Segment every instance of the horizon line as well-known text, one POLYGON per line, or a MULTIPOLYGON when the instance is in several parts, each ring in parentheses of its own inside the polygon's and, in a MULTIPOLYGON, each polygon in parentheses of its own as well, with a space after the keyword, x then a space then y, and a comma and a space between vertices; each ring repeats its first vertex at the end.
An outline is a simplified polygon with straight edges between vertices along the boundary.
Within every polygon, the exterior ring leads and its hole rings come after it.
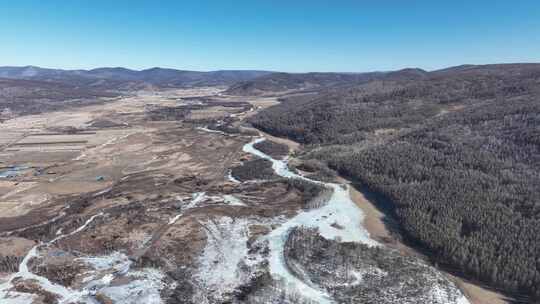
POLYGON ((246 69, 212 69, 208 70, 184 69, 176 67, 171 67, 155 66, 147 68, 134 68, 122 66, 100 66, 89 68, 69 68, 47 67, 32 64, 26 65, 0 65, 0 68, 33 68, 64 71, 70 72, 71 71, 92 71, 102 69, 122 69, 137 72, 142 72, 155 69, 170 70, 185 72, 198 72, 202 73, 223 72, 231 71, 235 72, 264 72, 275 73, 298 74, 321 73, 348 74, 380 73, 398 71, 412 69, 417 69, 429 72, 439 71, 452 68, 470 66, 510 65, 540 64, 540 62, 500 62, 496 63, 481 63, 483 64, 465 63, 456 65, 452 65, 434 69, 425 69, 425 68, 409 66, 395 69, 383 70, 355 71, 309 71, 295 72, 278 70, 250 68, 246 69))

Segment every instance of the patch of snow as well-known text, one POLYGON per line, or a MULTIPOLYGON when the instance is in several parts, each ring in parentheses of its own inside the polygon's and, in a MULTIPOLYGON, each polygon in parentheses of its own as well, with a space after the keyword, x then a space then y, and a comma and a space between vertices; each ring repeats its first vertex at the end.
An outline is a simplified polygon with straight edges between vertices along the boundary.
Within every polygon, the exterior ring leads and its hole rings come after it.
POLYGON ((103 213, 101 212, 95 215, 94 215, 87 220, 83 225, 79 227, 75 230, 68 234, 67 235, 63 234, 57 237, 48 243, 51 244, 62 239, 73 235, 85 229, 96 217, 103 216, 103 213))
POLYGON ((114 137, 110 139, 98 147, 101 148, 111 145, 128 137, 133 134, 131 133, 126 134, 121 136, 114 137))
POLYGON ((454 289, 448 290, 448 288, 445 288, 437 283, 433 286, 433 290, 432 290, 430 295, 430 299, 432 303, 442 304, 463 303, 468 303, 468 302, 465 297, 461 296, 462 297, 458 298, 454 289), (466 302, 462 302, 464 298, 466 302))
POLYGON ((94 194, 93 196, 95 197, 100 196, 100 195, 105 194, 111 191, 113 189, 110 187, 108 188, 107 188, 94 194))
POLYGON ((91 281, 95 279, 95 276, 91 275, 90 276, 83 278, 82 281, 83 284, 89 283, 91 281))
POLYGON ((115 252, 107 256, 91 257, 84 257, 76 259, 90 265, 94 269, 98 271, 112 270, 116 273, 120 274, 124 274, 128 272, 132 263, 126 255, 119 252, 115 252))
POLYGON ((86 158, 87 155, 85 153, 81 153, 80 155, 75 158, 71 159, 74 161, 78 161, 83 159, 86 158))
MULTIPOLYGON (((182 207, 183 210, 191 209, 192 208, 197 207, 198 204, 202 202, 209 197, 207 196, 206 196, 205 192, 197 192, 192 194, 192 198, 190 202, 185 206, 182 207)), ((183 212, 180 212, 180 213, 170 219, 168 223, 169 225, 173 225, 183 214, 183 212)), ((184 201, 180 198, 178 198, 180 202, 184 201)))
POLYGON ((33 303, 36 297, 32 294, 22 293, 14 291, 10 291, 11 285, 12 284, 4 283, 0 285, 0 295, 1 303, 4 304, 26 304, 33 303))
POLYGON ((233 206, 245 206, 247 205, 238 198, 232 195, 223 195, 223 198, 226 204, 233 206))
POLYGON ((110 274, 106 274, 102 279, 101 277, 101 283, 105 285, 109 285, 113 280, 114 279, 114 275, 110 274))
POLYGON ((184 214, 180 213, 178 214, 169 220, 168 225, 171 225, 175 223, 175 222, 184 214))
POLYGON ((233 171, 229 170, 227 178, 228 178, 228 180, 234 183, 238 183, 236 184, 243 183, 232 176, 232 172, 233 171))
POLYGON ((199 130, 209 133, 215 133, 227 136, 229 136, 230 135, 222 131, 217 130, 213 130, 206 127, 198 127, 195 129, 199 130))
POLYGON ((363 269, 351 270, 350 273, 353 279, 353 281, 349 283, 348 283, 344 285, 353 286, 358 285, 362 283, 366 275, 381 277, 387 276, 388 274, 387 272, 380 269, 381 268, 373 267, 374 266, 363 269))
POLYGON ((134 277, 134 280, 122 285, 106 287, 99 290, 100 292, 111 299, 114 303, 121 304, 137 304, 141 303, 150 304, 159 304, 163 303, 159 291, 165 287, 163 280, 164 276, 162 272, 154 269, 145 269, 141 271, 131 272, 128 277, 134 277))
POLYGON ((201 223, 206 228, 207 234, 207 244, 202 255, 199 260, 200 266, 199 271, 196 277, 199 282, 204 285, 206 290, 212 290, 214 296, 219 297, 225 293, 233 290, 244 282, 246 276, 238 269, 242 261, 246 260, 248 253, 247 243, 248 237, 248 228, 249 222, 247 219, 222 217, 217 219, 201 223))
POLYGON ((207 197, 205 192, 197 192, 192 194, 192 199, 188 205, 187 204, 186 209, 194 208, 195 207, 200 203, 204 201, 207 197))
MULTIPOLYGON (((116 252, 106 256, 78 258, 93 268, 97 272, 106 273, 99 279, 95 280, 93 275, 90 280, 85 280, 86 285, 84 290, 89 290, 93 294, 98 292, 110 298, 114 303, 121 304, 149 303, 154 304, 162 303, 160 292, 166 286, 163 282, 164 274, 159 270, 148 268, 138 271, 131 271, 130 268, 133 262, 124 253, 116 252), (116 277, 123 277, 131 280, 127 284, 109 286, 116 277)), ((92 303, 89 298, 86 303, 92 303)))

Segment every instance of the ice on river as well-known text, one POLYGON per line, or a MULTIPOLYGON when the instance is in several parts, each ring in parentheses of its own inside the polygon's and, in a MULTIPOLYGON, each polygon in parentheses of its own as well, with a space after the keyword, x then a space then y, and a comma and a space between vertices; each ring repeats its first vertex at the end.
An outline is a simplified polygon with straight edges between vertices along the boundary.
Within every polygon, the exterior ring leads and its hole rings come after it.
POLYGON ((271 161, 276 174, 288 178, 295 178, 304 180, 323 185, 333 190, 333 194, 327 204, 320 208, 302 212, 281 226, 276 233, 287 235, 290 229, 301 226, 313 228, 318 228, 321 235, 328 239, 334 239, 338 238, 342 241, 347 242, 359 242, 374 246, 379 244, 370 237, 369 232, 362 225, 364 215, 360 208, 354 203, 350 197, 348 186, 332 183, 326 183, 309 179, 293 172, 289 169, 286 161, 274 159, 262 152, 254 148, 254 144, 265 140, 263 139, 258 139, 245 145, 243 150, 257 156, 271 161))
MULTIPOLYGON (((286 281, 288 287, 294 289, 306 298, 318 303, 332 303, 333 301, 325 291, 315 286, 310 286, 292 274, 286 265, 284 255, 284 246, 289 233, 295 227, 317 228, 324 238, 337 240, 345 242, 358 242, 373 246, 379 245, 375 240, 371 239, 369 233, 362 225, 364 218, 363 212, 352 200, 347 186, 333 183, 327 183, 313 180, 297 174, 288 169, 287 160, 277 160, 255 148, 254 145, 265 140, 263 137, 244 145, 243 151, 268 160, 272 162, 272 166, 277 175, 287 178, 301 179, 331 188, 333 192, 327 204, 319 208, 301 212, 270 233, 268 237, 270 250, 269 263, 269 269, 272 276, 277 280, 281 279, 286 281)), ((435 289, 433 293, 434 298, 442 298, 441 290, 435 289)), ((461 297, 456 304, 467 304, 465 297, 461 297)))
POLYGON ((322 236, 329 239, 338 239, 342 241, 349 241, 360 242, 374 246, 378 243, 371 239, 366 229, 361 225, 364 217, 362 212, 351 199, 347 187, 337 184, 314 181, 290 171, 285 160, 276 160, 255 148, 254 145, 265 140, 263 137, 245 145, 243 151, 271 161, 273 168, 277 175, 287 178, 297 178, 320 184, 333 189, 333 193, 327 204, 320 208, 301 212, 271 232, 268 237, 270 250, 269 263, 270 273, 277 279, 284 279, 290 287, 294 288, 304 296, 319 303, 331 303, 332 301, 326 292, 306 284, 289 271, 286 265, 283 253, 286 240, 291 229, 302 226, 306 227, 317 228, 322 236))

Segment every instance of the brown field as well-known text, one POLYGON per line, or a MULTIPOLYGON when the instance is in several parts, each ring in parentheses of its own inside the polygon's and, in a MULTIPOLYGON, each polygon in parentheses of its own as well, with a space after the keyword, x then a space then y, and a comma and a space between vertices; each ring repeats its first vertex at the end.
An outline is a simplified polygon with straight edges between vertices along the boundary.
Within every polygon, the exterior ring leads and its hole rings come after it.
MULTIPOLYGON (((217 132, 206 132, 196 121, 172 120, 148 119, 148 109, 157 110, 185 105, 182 98, 215 94, 215 89, 175 90, 156 92, 144 92, 101 105, 20 117, 6 121, 2 126, 5 131, 0 138, 0 167, 21 166, 25 167, 16 177, 0 178, 0 246, 9 246, 0 251, 0 278, 17 270, 18 263, 38 241, 48 242, 63 233, 72 231, 90 218, 95 218, 90 226, 72 236, 68 236, 40 249, 40 257, 31 263, 45 267, 33 267, 33 273, 59 280, 65 286, 80 288, 87 273, 76 260, 77 256, 104 256, 116 251, 125 254, 140 267, 148 265, 167 271, 175 270, 174 264, 196 270, 196 263, 209 242, 208 231, 215 228, 213 222, 225 219, 252 221, 258 228, 248 229, 247 237, 253 240, 271 230, 271 224, 292 216, 301 209, 304 203, 302 194, 283 181, 238 184, 229 179, 230 168, 240 165, 242 160, 250 157, 241 151, 244 144, 251 141, 251 137, 241 134, 231 136, 217 132), (205 197, 196 206, 190 207, 190 202, 197 193, 204 193, 205 197), (239 201, 234 204, 226 200, 227 196, 239 201), (54 252, 63 252, 62 258, 55 256, 54 252)), ((244 108, 207 105, 203 110, 194 113, 195 118, 206 119, 224 116, 229 117, 244 108)), ((39 294, 39 289, 33 286, 30 293, 39 294)))
MULTIPOLYGON (((7 216, 23 215, 52 197, 70 194, 79 194, 102 190, 117 182, 128 174, 156 171, 174 176, 189 174, 195 174, 209 178, 223 178, 234 153, 238 153, 238 140, 195 131, 191 126, 183 126, 177 122, 147 122, 144 118, 145 109, 150 104, 165 107, 179 104, 176 98, 214 93, 215 89, 165 91, 160 94, 147 92, 104 105, 87 107, 69 111, 54 112, 37 115, 19 117, 5 122, 2 126, 3 131, 0 137, 0 158, 3 166, 17 165, 30 168, 11 180, 0 180, 0 214, 7 216), (99 119, 104 119, 114 122, 124 127, 102 128, 90 127, 90 122, 99 119), (66 127, 76 129, 75 133, 69 132, 52 132, 66 127), (222 170, 215 170, 215 164, 221 165, 222 170), (214 163, 211 171, 209 165, 204 163, 214 163), (171 139, 176 145, 170 146, 171 139), (224 153, 213 153, 218 150, 224 153)), ((205 109, 206 113, 222 115, 227 110, 234 112, 235 108, 214 107, 205 109)))

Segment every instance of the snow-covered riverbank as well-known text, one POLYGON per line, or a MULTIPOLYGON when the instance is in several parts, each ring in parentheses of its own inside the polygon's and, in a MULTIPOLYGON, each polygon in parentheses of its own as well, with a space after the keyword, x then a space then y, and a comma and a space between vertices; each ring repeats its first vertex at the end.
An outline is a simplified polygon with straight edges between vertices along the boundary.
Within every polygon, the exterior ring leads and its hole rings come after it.
MULTIPOLYGON (((316 181, 294 173, 288 168, 287 160, 277 160, 262 152, 253 146, 261 142, 266 138, 259 138, 243 146, 243 151, 272 162, 272 167, 277 175, 287 178, 300 179, 322 185, 334 191, 328 202, 320 208, 302 211, 297 215, 284 223, 278 228, 273 230, 268 237, 270 253, 269 260, 269 271, 275 280, 285 280, 287 286, 307 299, 320 303, 329 303, 333 302, 326 291, 303 281, 293 274, 288 268, 285 261, 284 248, 288 235, 292 229, 299 227, 316 228, 323 237, 330 240, 337 240, 341 242, 356 242, 365 244, 369 246, 380 246, 375 240, 371 239, 369 233, 362 225, 364 214, 351 198, 346 185, 316 181)), ((461 295, 455 304, 469 304, 468 300, 461 295)), ((432 292, 437 295, 440 291, 436 289, 432 292)), ((445 303, 443 300, 435 303, 445 303)))
POLYGON ((325 183, 306 178, 289 170, 286 160, 277 160, 255 148, 254 145, 265 140, 264 138, 259 138, 245 145, 243 151, 271 161, 272 167, 278 176, 289 178, 296 178, 323 185, 334 190, 328 203, 321 207, 300 213, 283 224, 278 228, 272 231, 268 237, 270 253, 269 262, 270 273, 277 279, 284 279, 289 287, 295 289, 308 299, 322 303, 332 303, 327 293, 302 281, 289 271, 284 260, 284 247, 289 231, 296 227, 304 227, 317 228, 323 237, 330 239, 339 238, 343 241, 350 241, 361 242, 373 246, 378 244, 369 237, 369 233, 361 225, 363 218, 363 213, 349 197, 349 192, 345 186, 331 183, 325 183))
POLYGON ((37 275, 31 272, 28 265, 31 259, 39 257, 39 251, 40 247, 50 245, 62 239, 75 234, 83 230, 97 217, 103 215, 102 212, 91 217, 82 225, 70 233, 68 234, 61 234, 49 242, 43 244, 39 244, 33 247, 27 254, 22 261, 19 266, 18 272, 13 274, 6 282, 0 285, 0 299, 2 299, 3 303, 26 303, 20 301, 22 297, 22 301, 27 300, 28 296, 26 295, 22 296, 18 293, 9 291, 13 284, 13 279, 20 278, 26 280, 34 280, 44 291, 49 292, 59 297, 59 302, 62 303, 79 300, 89 292, 85 291, 75 291, 58 284, 55 284, 45 277, 37 275))
POLYGON ((43 276, 33 273, 29 266, 30 261, 41 256, 40 250, 52 245, 56 242, 67 237, 72 236, 86 229, 95 219, 105 214, 99 213, 90 217, 80 226, 68 234, 59 234, 54 240, 36 245, 29 251, 20 264, 18 271, 10 276, 4 283, 0 284, 0 304, 26 304, 33 303, 35 296, 29 293, 18 292, 13 290, 16 281, 23 280, 35 283, 39 289, 57 297, 58 304, 67 303, 77 303, 96 304, 95 295, 99 293, 117 303, 127 304, 142 303, 157 304, 162 303, 159 291, 166 286, 163 282, 164 274, 156 269, 147 268, 131 272, 132 261, 125 254, 117 252, 105 256, 89 257, 83 257, 76 259, 86 264, 92 269, 84 273, 83 287, 79 289, 74 289, 55 283, 43 276), (111 284, 116 277, 126 278, 123 284, 111 284))

